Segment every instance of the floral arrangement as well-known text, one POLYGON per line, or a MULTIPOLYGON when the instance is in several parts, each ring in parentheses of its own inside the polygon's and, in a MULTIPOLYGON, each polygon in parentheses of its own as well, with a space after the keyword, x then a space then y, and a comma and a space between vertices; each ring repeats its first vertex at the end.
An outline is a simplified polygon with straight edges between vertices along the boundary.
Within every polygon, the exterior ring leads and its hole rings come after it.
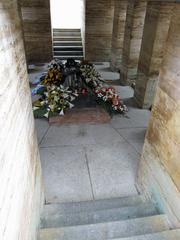
POLYGON ((69 89, 64 89, 63 86, 60 85, 59 87, 54 85, 50 85, 52 86, 45 86, 37 90, 37 94, 41 95, 41 98, 40 98, 36 101, 33 102, 33 109, 35 117, 44 117, 48 118, 55 115, 64 115, 64 111, 67 109, 70 109, 75 106, 71 103, 75 98, 77 95, 71 91, 67 90, 69 89))
POLYGON ((116 92, 115 88, 114 88, 111 86, 106 85, 104 80, 102 79, 100 75, 96 70, 92 64, 86 63, 84 64, 82 64, 80 68, 83 78, 83 79, 86 84, 96 95, 99 100, 99 102, 106 105, 110 112, 124 113, 128 111, 127 107, 122 102, 119 96, 116 92))
POLYGON ((67 62, 64 66, 59 60, 53 60, 49 65, 49 69, 46 75, 41 79, 39 84, 32 90, 32 95, 40 95, 39 99, 33 102, 33 110, 35 117, 44 117, 48 118, 52 116, 59 115, 64 115, 66 109, 70 109, 75 106, 72 103, 79 94, 85 95, 92 94, 96 96, 98 102, 106 107, 110 113, 116 112, 119 113, 125 113, 127 110, 127 108, 122 102, 114 87, 106 85, 104 81, 96 70, 93 65, 86 62, 82 62, 81 64, 74 65, 70 62, 72 66, 67 66, 67 62), (80 77, 82 84, 80 84, 75 87, 69 86, 65 88, 63 85, 65 82, 68 74, 72 75, 71 67, 74 73, 79 78, 80 77))
POLYGON ((64 68, 62 63, 59 60, 55 59, 56 60, 52 60, 48 66, 49 69, 43 80, 42 79, 41 84, 48 85, 55 85, 59 86, 59 85, 63 84, 63 83, 65 79, 65 77, 63 73, 64 68))
POLYGON ((49 68, 47 74, 41 79, 39 84, 33 89, 32 90, 32 94, 35 95, 40 95, 39 99, 33 102, 33 108, 34 116, 37 117, 44 117, 48 118, 52 116, 59 115, 64 115, 66 109, 70 109, 75 106, 71 103, 78 95, 76 90, 70 90, 69 87, 65 88, 64 88, 63 84, 65 80, 64 67, 64 66, 60 60, 54 59, 56 60, 52 60, 48 66, 49 68))
POLYGON ((96 87, 95 92, 98 98, 100 99, 104 102, 108 104, 111 112, 114 111, 120 113, 124 113, 128 111, 127 106, 122 103, 120 98, 118 94, 116 92, 115 88, 111 87, 103 86, 104 87, 97 88, 96 87))
POLYGON ((58 85, 62 84, 63 79, 64 81, 61 71, 60 71, 56 68, 50 68, 48 71, 47 75, 45 77, 42 81, 41 83, 47 85, 58 85))

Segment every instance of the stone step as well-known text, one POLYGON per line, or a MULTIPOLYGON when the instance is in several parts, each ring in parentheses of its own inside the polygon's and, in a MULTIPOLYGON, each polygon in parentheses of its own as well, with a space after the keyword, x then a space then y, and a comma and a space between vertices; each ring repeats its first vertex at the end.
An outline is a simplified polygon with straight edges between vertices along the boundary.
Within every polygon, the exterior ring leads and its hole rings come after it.
POLYGON ((56 213, 52 215, 53 214, 46 215, 46 217, 42 217, 41 222, 41 228, 53 228, 67 226, 83 225, 88 224, 92 224, 105 222, 109 222, 123 220, 134 218, 145 217, 154 215, 158 214, 156 209, 153 204, 149 203, 144 203, 142 204, 137 206, 125 207, 109 209, 99 210, 89 212, 71 213, 67 214, 63 214, 60 212, 56 212, 56 213))
POLYGON ((74 41, 72 42, 79 41, 77 42, 81 41, 82 43, 82 40, 80 36, 59 36, 61 37, 57 36, 54 36, 53 38, 53 42, 58 41, 74 41))
POLYGON ((81 37, 81 33, 79 32, 53 32, 53 36, 60 36, 58 37, 65 36, 77 36, 81 37))
POLYGON ((68 29, 70 28, 66 29, 58 28, 53 28, 53 32, 81 32, 81 30, 79 29, 68 29))
POLYGON ((83 52, 81 51, 54 51, 54 55, 57 56, 57 55, 62 56, 60 55, 67 56, 83 56, 83 52))
POLYGON ((68 46, 53 46, 53 50, 56 51, 81 51, 82 53, 83 49, 82 46, 74 46, 70 45, 68 46))
POLYGON ((108 199, 104 199, 91 201, 71 202, 67 203, 51 204, 45 205, 44 208, 43 216, 46 217, 50 215, 56 214, 57 212, 63 214, 73 213, 88 212, 100 210, 103 210, 117 208, 135 206, 143 203, 143 201, 140 195, 134 195, 136 196, 126 197, 114 198, 108 199))
POLYGON ((103 223, 94 224, 86 225, 82 225, 69 227, 55 228, 51 228, 41 229, 39 233, 39 240, 101 240, 124 237, 128 237, 138 235, 146 234, 150 233, 161 232, 169 229, 168 223, 165 215, 157 215, 155 216, 132 219, 122 221, 103 223))
POLYGON ((56 55, 58 56, 54 55, 54 58, 61 60, 66 60, 72 58, 75 60, 82 60, 85 58, 82 56, 60 56, 56 55))
POLYGON ((82 48, 82 41, 54 41, 53 44, 54 48, 56 46, 63 46, 61 47, 66 46, 81 46, 82 48))
POLYGON ((108 239, 109 240, 176 240, 180 239, 180 229, 174 229, 176 230, 163 231, 163 232, 148 234, 136 236, 124 238, 120 238, 108 239))

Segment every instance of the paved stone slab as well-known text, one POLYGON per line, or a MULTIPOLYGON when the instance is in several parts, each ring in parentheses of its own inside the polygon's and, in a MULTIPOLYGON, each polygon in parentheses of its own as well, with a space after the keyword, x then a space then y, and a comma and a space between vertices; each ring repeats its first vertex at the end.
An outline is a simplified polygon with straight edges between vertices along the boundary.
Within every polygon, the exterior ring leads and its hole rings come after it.
POLYGON ((37 133, 38 143, 39 143, 41 142, 43 137, 44 137, 47 132, 47 131, 49 128, 49 124, 47 120, 45 119, 35 119, 35 125, 37 133))
POLYGON ((143 146, 145 137, 146 129, 147 128, 133 128, 129 129, 118 129, 118 131, 122 137, 124 137, 140 154, 142 151, 143 146))
POLYGON ((103 144, 108 144, 112 142, 124 141, 124 139, 108 124, 77 124, 73 124, 73 125, 51 126, 46 136, 43 140, 41 146, 46 146, 44 147, 53 146, 76 145, 82 145, 103 144))
POLYGON ((90 181, 87 167, 83 149, 80 147, 53 147, 51 148, 41 148, 40 151, 42 166, 45 185, 45 194, 46 202, 49 203, 67 202, 92 200, 92 194, 90 181))
POLYGON ((120 128, 134 128, 138 127, 145 128, 149 125, 148 124, 150 118, 151 112, 148 110, 134 108, 130 107, 128 112, 127 112, 125 116, 119 115, 115 115, 111 121, 111 125, 115 128, 117 129, 120 128))
POLYGON ((124 140, 116 130, 114 130, 110 124, 98 124, 96 125, 89 125, 88 128, 88 132, 92 139, 94 144, 109 145, 111 146, 111 144, 120 142, 124 142, 124 140))
POLYGON ((120 78, 120 74, 116 72, 112 72, 110 69, 110 65, 109 62, 104 62, 101 64, 95 64, 95 67, 101 75, 104 80, 119 80, 120 78))
POLYGON ((113 197, 128 196, 138 194, 134 185, 139 157, 139 156, 130 144, 126 143, 117 143, 113 144, 109 141, 109 145, 103 146, 98 145, 94 146, 90 146, 86 148, 88 161, 95 199, 111 198, 113 197))
POLYGON ((151 111, 145 109, 129 108, 128 116, 132 119, 133 119, 133 120, 135 124, 135 126, 142 127, 147 127, 148 125, 151 114, 151 111))
POLYGON ((68 125, 56 126, 51 126, 48 132, 48 133, 42 142, 41 146, 47 147, 50 146, 59 146, 70 145, 74 145, 93 144, 93 140, 90 136, 88 132, 88 126, 83 124, 75 124, 77 125, 72 124, 68 125))
POLYGON ((134 95, 134 90, 129 86, 114 86, 121 99, 123 99, 132 98, 134 95))

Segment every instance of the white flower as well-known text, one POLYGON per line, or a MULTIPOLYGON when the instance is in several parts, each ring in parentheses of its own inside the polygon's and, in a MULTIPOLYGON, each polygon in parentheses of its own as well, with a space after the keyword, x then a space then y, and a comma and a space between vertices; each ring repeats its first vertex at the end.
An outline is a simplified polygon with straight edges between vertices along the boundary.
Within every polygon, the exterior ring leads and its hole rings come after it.
POLYGON ((71 109, 75 106, 73 104, 69 103, 69 108, 71 109))
POLYGON ((59 114, 59 115, 63 116, 64 114, 64 110, 62 109, 59 114))
POLYGON ((39 107, 33 106, 33 109, 34 111, 39 109, 39 107))
POLYGON ((44 117, 48 118, 49 114, 49 113, 48 111, 45 115, 44 113, 44 117))

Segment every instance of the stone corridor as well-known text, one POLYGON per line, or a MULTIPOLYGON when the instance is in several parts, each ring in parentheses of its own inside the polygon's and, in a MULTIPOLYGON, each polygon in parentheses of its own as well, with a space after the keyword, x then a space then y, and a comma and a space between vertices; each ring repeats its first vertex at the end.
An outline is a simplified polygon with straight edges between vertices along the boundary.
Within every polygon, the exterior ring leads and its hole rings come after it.
MULTIPOLYGON (((80 10, 82 43, 75 42, 83 48, 84 60, 95 63, 96 67, 104 79, 108 80, 109 84, 114 86, 129 109, 127 116, 114 115, 110 122, 105 124, 75 124, 53 125, 49 126, 46 120, 34 120, 32 108, 32 101, 29 82, 36 82, 41 74, 47 69, 47 65, 53 58, 53 34, 52 30, 50 0, 0 0, 0 84, 0 124, 1 128, 0 141, 1 150, 0 155, 0 240, 116 240, 180 240, 180 100, 180 0, 80 0, 82 4, 80 10), (31 64, 37 65, 37 71, 32 71, 28 77, 28 70, 31 64)), ((68 36, 58 36, 56 44, 60 42, 64 48, 72 37, 68 36)), ((118 97, 110 95, 115 111, 118 97)), ((99 97, 106 100, 98 90, 99 97)), ((88 78, 94 81, 94 77, 88 76, 88 78)), ((59 109, 63 114, 64 107, 59 109)))
MULTIPOLYGON (((137 175, 137 169, 139 160, 150 115, 150 111, 139 109, 129 106, 129 111, 125 117, 118 115, 114 116, 109 124, 68 124, 56 126, 50 126, 46 120, 37 119, 36 123, 43 173, 45 184, 45 195, 46 203, 81 201, 103 199, 113 198, 125 196, 130 196, 138 194, 135 185, 135 178, 137 175)), ((105 79, 111 79, 115 82, 119 79, 119 74, 110 71, 106 62, 102 65, 95 65, 98 70, 105 79)), ((131 87, 115 86, 123 100, 126 101, 133 96, 133 90, 131 87)), ((36 74, 29 77, 32 81, 36 74)))

